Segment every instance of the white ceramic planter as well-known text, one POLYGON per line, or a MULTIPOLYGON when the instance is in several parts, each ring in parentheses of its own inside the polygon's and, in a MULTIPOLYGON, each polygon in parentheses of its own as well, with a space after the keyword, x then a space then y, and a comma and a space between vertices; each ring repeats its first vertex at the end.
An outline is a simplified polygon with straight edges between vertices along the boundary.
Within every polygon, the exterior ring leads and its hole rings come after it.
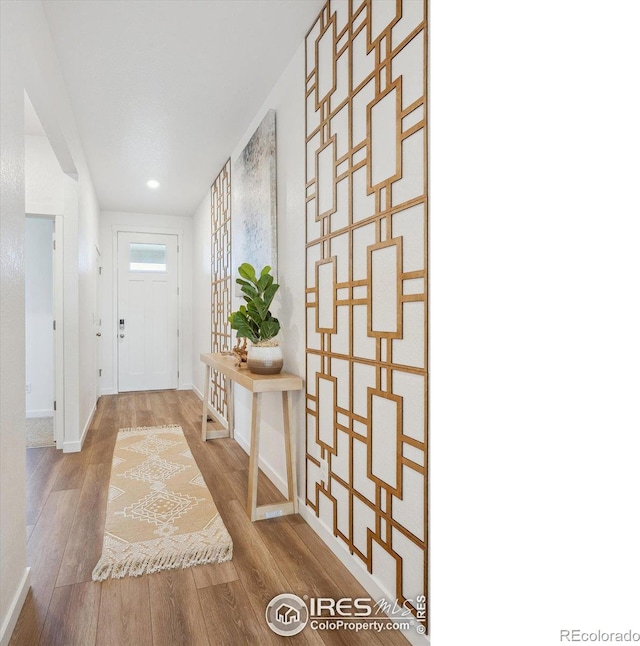
POLYGON ((282 351, 279 345, 275 346, 264 346, 252 344, 248 351, 247 360, 248 369, 253 373, 258 374, 277 374, 281 372, 283 365, 282 351))

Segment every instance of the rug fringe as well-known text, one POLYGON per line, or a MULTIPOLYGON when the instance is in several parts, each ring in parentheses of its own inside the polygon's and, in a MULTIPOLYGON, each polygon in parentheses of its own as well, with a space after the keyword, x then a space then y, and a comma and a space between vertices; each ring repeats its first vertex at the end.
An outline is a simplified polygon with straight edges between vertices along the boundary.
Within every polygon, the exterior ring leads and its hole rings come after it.
POLYGON ((142 556, 133 554, 122 560, 114 561, 113 556, 103 556, 95 567, 92 576, 92 581, 101 581, 111 578, 122 578, 126 576, 139 576, 164 570, 175 569, 210 563, 221 563, 232 559, 233 544, 230 539, 223 544, 202 546, 195 550, 177 552, 172 546, 171 550, 161 551, 153 555, 142 556))

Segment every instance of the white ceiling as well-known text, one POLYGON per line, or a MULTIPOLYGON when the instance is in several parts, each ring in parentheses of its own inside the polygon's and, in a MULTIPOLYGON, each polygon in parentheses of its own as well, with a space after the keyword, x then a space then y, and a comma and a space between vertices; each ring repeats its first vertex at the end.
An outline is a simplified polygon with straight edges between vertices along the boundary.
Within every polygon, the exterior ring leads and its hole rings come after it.
POLYGON ((293 55, 324 4, 324 0, 186 0, 178 1, 102 0, 89 1, 47 0, 43 2, 101 209, 108 210, 190 216, 195 211, 212 182, 293 55), (161 187, 153 191, 145 186, 149 178, 158 179, 161 187))

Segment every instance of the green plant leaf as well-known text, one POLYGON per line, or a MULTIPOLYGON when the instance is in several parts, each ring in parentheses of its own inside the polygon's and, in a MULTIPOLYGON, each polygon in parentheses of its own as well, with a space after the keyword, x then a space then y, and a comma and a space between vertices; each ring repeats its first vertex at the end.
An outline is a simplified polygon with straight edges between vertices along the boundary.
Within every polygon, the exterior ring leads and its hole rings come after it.
POLYGON ((257 285, 258 289, 260 293, 264 292, 264 291, 267 286, 268 277, 267 276, 263 276, 259 278, 257 285))
POLYGON ((247 296, 251 299, 251 298, 255 298, 259 295, 255 288, 251 285, 250 284, 246 284, 241 287, 241 291, 247 296))
POLYGON ((246 305, 241 305, 238 311, 233 313, 229 318, 232 329, 236 330, 238 338, 247 337, 255 343, 261 340, 268 340, 277 335, 280 329, 280 322, 272 316, 269 308, 280 285, 274 283, 274 277, 270 274, 271 266, 265 266, 257 278, 255 268, 248 263, 243 263, 238 269, 241 278, 236 278, 236 283, 241 285, 241 291, 246 305))
POLYGON ((239 312, 235 312, 230 315, 229 319, 232 329, 236 330, 238 338, 248 338, 255 343, 260 340, 259 332, 259 328, 248 320, 247 317, 239 312))
POLYGON ((252 265, 248 263, 244 263, 240 265, 238 270, 240 275, 243 278, 255 284, 258 282, 256 277, 255 270, 252 265))
POLYGON ((260 278, 258 281, 258 289, 261 294, 273 283, 273 277, 270 275, 260 276, 260 278))
POLYGON ((260 326, 264 318, 260 313, 253 302, 250 302, 247 308, 248 316, 255 322, 257 326, 260 326))
POLYGON ((264 292, 263 299, 265 306, 265 314, 271 304, 275 295, 279 288, 278 284, 273 283, 266 288, 264 292))
POLYGON ((266 317, 268 310, 265 306, 264 302, 261 298, 257 297, 251 300, 251 305, 255 310, 258 314, 261 321, 266 317))
POLYGON ((263 321, 260 326, 260 334, 263 340, 268 340, 276 336, 280 329, 280 325, 278 319, 272 319, 263 321))

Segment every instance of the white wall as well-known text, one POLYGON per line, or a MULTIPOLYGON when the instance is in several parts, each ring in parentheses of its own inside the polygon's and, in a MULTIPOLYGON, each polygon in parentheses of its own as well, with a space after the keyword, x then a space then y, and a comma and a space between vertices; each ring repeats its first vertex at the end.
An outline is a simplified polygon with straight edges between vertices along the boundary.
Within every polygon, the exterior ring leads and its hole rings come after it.
MULTIPOLYGON (((28 92, 63 172, 63 186, 65 227, 65 311, 65 336, 75 347, 65 347, 65 398, 70 414, 65 420, 65 450, 79 450, 82 436, 95 402, 95 378, 88 341, 93 338, 93 330, 79 329, 91 310, 93 282, 91 254, 97 238, 98 207, 75 121, 41 2, 0 2, 0 146, 2 150, 0 244, 0 567, 0 642, 4 646, 11 634, 29 585, 26 557, 25 468, 25 289, 24 285, 25 177, 24 93, 28 92)), ((56 186, 54 202, 60 204, 56 186)))
POLYGON ((64 385, 65 389, 64 430, 64 452, 80 451, 95 407, 97 370, 95 354, 94 319, 96 315, 95 290, 95 267, 99 208, 88 172, 81 170, 76 179, 63 172, 56 153, 46 136, 26 135, 25 140, 25 204, 27 213, 63 216, 62 250, 64 261, 63 295, 64 303, 64 385))
MULTIPOLYGON (((77 236, 78 251, 76 257, 75 268, 78 274, 78 285, 76 291, 78 298, 78 368, 79 418, 80 444, 84 441, 96 405, 98 386, 98 367, 96 363, 95 325, 98 305, 96 300, 97 252, 99 248, 99 228, 100 208, 91 182, 87 175, 81 172, 77 184, 78 225, 77 236)), ((65 439, 65 449, 72 447, 69 441, 65 439)), ((65 310, 65 329, 67 324, 65 310)))
MULTIPOLYGON (((305 371, 305 290, 304 281, 305 253, 305 232, 304 223, 305 205, 304 188, 305 184, 304 131, 304 47, 302 43, 291 61, 232 153, 232 165, 244 148, 269 109, 276 109, 277 218, 278 236, 278 280, 280 288, 274 302, 274 315, 280 320, 284 370, 303 376, 305 371)), ((263 397, 260 455, 268 473, 277 476, 276 482, 282 489, 286 480, 286 470, 283 439, 281 398, 279 394, 266 393, 263 397)), ((298 458, 299 494, 304 498, 304 397, 300 391, 292 394, 298 458)), ((235 430, 238 441, 248 447, 250 440, 250 394, 242 388, 235 388, 235 430)), ((243 258, 232 255, 232 266, 236 267, 243 262, 243 258)), ((243 301, 235 297, 233 307, 235 311, 243 301)), ((233 253, 239 251, 232 245, 233 253)))
MULTIPOLYGON (((304 338, 304 265, 304 211, 304 115, 304 46, 301 44, 290 63, 231 154, 232 162, 236 159, 269 109, 276 109, 277 157, 278 267, 279 291, 274 302, 273 313, 280 319, 284 369, 303 376, 305 365, 304 338)), ((193 217, 194 234, 194 330, 193 371, 197 392, 201 396, 204 372, 198 356, 203 352, 210 352, 211 259, 210 254, 210 196, 208 192, 193 217)), ((284 490, 286 478, 281 402, 279 394, 265 393, 263 397, 260 455, 262 467, 279 487, 284 490)), ((250 394, 242 388, 235 388, 235 432, 237 441, 247 449, 250 441, 250 394)), ((304 401, 301 393, 293 393, 293 408, 297 434, 298 474, 304 475, 304 401)), ((304 478, 299 478, 299 495, 304 493, 304 478)), ((242 258, 232 257, 232 266, 242 263, 242 258)), ((234 310, 241 303, 241 299, 235 299, 234 310)))
POLYGON ((192 330, 193 337, 192 358, 192 376, 194 389, 201 398, 204 379, 204 368, 199 359, 200 354, 211 352, 211 203, 210 192, 207 192, 193 217, 193 240, 192 251, 193 287, 192 330))
POLYGON ((54 335, 52 323, 53 319, 53 260, 52 239, 54 228, 54 220, 42 218, 27 218, 25 230, 25 262, 26 370, 26 383, 30 390, 26 394, 26 417, 41 417, 53 415, 54 386, 54 335))
POLYGON ((24 89, 22 69, 15 61, 21 57, 23 37, 19 12, 13 10, 16 3, 2 3, 0 5, 0 140, 2 171, 0 177, 0 326, 0 643, 4 646, 8 641, 29 585, 25 537, 26 515, 25 435, 24 430, 25 408, 25 367, 24 244, 25 208, 24 157, 24 89))
POLYGON ((102 320, 101 355, 102 378, 100 386, 101 394, 112 394, 117 392, 117 366, 116 347, 117 324, 114 306, 116 271, 114 254, 115 250, 114 238, 116 229, 123 227, 133 227, 139 232, 160 232, 165 229, 180 232, 182 238, 179 255, 179 270, 181 285, 179 300, 179 324, 180 328, 179 359, 179 389, 192 389, 192 324, 193 264, 191 260, 191 252, 193 248, 193 218, 185 217, 102 211, 100 221, 100 244, 102 272, 100 290, 100 316, 102 320))
POLYGON ((61 215, 64 211, 64 197, 63 172, 48 139, 43 135, 25 135, 25 209, 27 213, 38 214, 61 215))
MULTIPOLYGON (((277 157, 278 271, 279 291, 274 302, 274 313, 282 323, 281 337, 285 371, 305 376, 305 225, 304 68, 305 54, 303 42, 231 154, 232 163, 238 156, 269 109, 276 109, 277 157)), ((197 392, 201 396, 203 370, 199 357, 200 352, 210 351, 210 197, 208 193, 194 215, 194 339, 193 368, 197 392)), ((393 591, 385 590, 333 535, 333 528, 326 526, 305 508, 305 417, 303 391, 293 394, 293 412, 296 434, 299 509, 312 527, 374 598, 393 597, 393 591)), ((278 394, 266 393, 263 397, 260 444, 260 466, 282 492, 286 494, 286 473, 282 427, 281 401, 278 394)), ((242 388, 235 388, 235 438, 248 452, 250 439, 250 394, 242 388)), ((232 264, 237 265, 243 260, 233 257, 232 264)), ((234 310, 242 302, 235 299, 234 310)))
MULTIPOLYGON (((64 452, 80 451, 96 404, 97 368, 95 358, 95 332, 93 324, 96 306, 95 298, 96 280, 96 247, 98 243, 99 207, 64 81, 41 2, 27 3, 7 3, 21 5, 4 11, 19 15, 23 46, 20 56, 23 67, 23 84, 35 109, 63 173, 62 190, 64 209, 64 340, 65 401, 64 452)), ((57 193, 54 199, 57 204, 61 194, 57 193)), ((38 181, 41 187, 45 185, 41 177, 38 181)), ((14 55, 11 60, 14 65, 17 59, 14 55)), ((33 183, 28 179, 27 188, 33 183)))

